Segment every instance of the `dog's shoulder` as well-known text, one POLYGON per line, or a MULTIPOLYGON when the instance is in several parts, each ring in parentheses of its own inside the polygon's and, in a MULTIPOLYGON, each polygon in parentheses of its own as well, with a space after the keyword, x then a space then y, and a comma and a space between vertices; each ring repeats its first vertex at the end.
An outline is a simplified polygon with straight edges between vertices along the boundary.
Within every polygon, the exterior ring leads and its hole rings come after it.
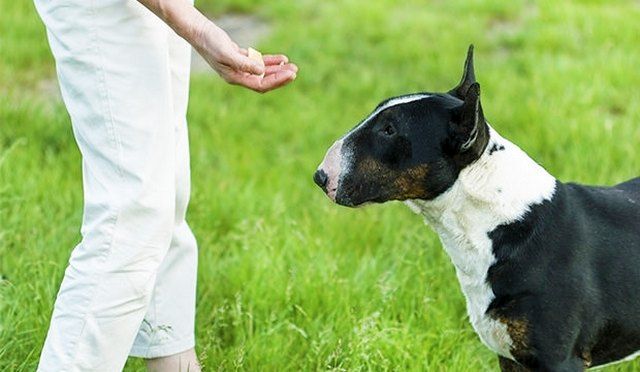
MULTIPOLYGON (((556 181, 555 192, 551 197, 533 205, 518 220, 497 226, 494 230, 489 233, 496 262, 489 274, 489 279, 503 271, 513 274, 522 269, 522 264, 538 274, 542 284, 550 278, 568 272, 569 267, 576 266, 572 275, 582 276, 592 264, 606 259, 611 261, 626 260, 638 261, 637 265, 640 269, 640 177, 611 187, 593 186, 556 181)), ((532 284, 532 276, 527 276, 527 283, 532 284)), ((514 284, 513 279, 504 282, 514 284)))

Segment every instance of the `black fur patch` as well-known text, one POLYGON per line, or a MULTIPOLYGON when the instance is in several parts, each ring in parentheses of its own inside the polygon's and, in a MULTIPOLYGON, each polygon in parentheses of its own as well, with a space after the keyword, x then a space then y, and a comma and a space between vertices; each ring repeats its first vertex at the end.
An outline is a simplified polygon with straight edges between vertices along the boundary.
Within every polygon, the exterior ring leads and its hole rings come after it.
POLYGON ((501 151, 505 150, 505 147, 503 145, 499 145, 495 143, 494 143, 490 149, 489 151, 489 155, 492 155, 494 152, 501 151))
POLYGON ((640 177, 614 187, 593 187, 557 182, 555 194, 552 199, 533 206, 523 218, 510 224, 502 225, 489 233, 496 262, 489 270, 487 279, 496 296, 487 311, 490 315, 499 320, 527 321, 527 345, 522 344, 511 353, 526 367, 556 370, 561 367, 599 365, 619 360, 640 349, 640 198, 640 177))

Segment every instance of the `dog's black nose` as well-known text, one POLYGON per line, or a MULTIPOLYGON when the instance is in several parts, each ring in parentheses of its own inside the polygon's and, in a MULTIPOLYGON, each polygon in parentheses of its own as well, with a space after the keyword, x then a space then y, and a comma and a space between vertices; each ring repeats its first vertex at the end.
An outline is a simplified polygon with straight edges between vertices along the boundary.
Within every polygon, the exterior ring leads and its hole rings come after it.
POLYGON ((313 179, 316 184, 324 190, 326 191, 326 185, 328 181, 328 177, 326 173, 321 169, 320 169, 315 172, 313 179))

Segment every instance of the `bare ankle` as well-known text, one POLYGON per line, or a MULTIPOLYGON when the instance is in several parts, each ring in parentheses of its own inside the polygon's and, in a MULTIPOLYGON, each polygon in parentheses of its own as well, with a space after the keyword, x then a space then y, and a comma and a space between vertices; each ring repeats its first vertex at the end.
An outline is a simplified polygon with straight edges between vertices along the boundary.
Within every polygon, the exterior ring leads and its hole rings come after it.
POLYGON ((201 372, 201 368, 194 348, 186 351, 169 356, 150 359, 146 359, 146 364, 148 372, 201 372))

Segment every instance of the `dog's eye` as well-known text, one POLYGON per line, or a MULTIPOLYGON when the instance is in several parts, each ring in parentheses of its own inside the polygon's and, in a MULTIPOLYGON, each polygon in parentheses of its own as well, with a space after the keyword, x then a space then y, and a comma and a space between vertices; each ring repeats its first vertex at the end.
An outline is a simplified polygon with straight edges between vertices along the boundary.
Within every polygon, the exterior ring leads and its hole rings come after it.
POLYGON ((396 131, 392 124, 386 124, 381 131, 384 135, 388 136, 392 136, 396 134, 396 131))

